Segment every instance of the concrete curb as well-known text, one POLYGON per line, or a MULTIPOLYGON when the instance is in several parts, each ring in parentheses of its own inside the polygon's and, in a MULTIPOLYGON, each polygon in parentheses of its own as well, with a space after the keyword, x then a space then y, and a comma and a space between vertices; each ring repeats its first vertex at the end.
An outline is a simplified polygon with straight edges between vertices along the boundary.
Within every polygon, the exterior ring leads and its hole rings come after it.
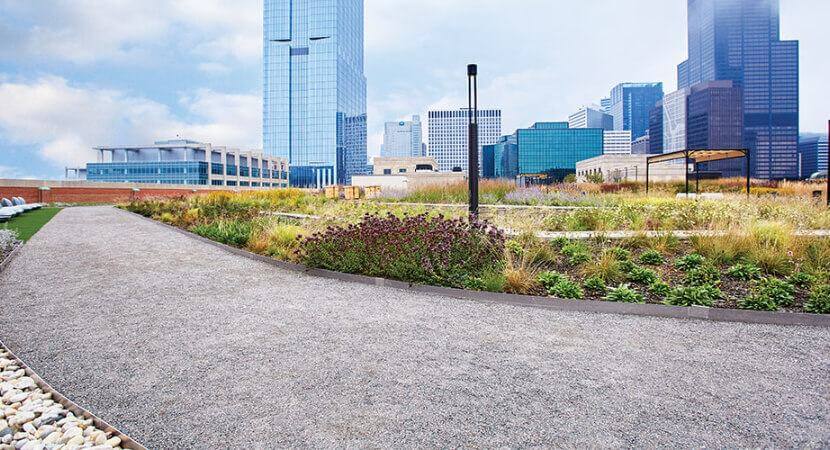
POLYGON ((566 300, 510 294, 473 291, 433 286, 417 285, 405 282, 310 268, 297 264, 285 262, 213 241, 180 228, 157 221, 126 210, 118 209, 123 212, 177 232, 196 240, 222 249, 236 255, 286 270, 302 273, 312 276, 362 284, 395 288, 414 292, 440 295, 483 303, 537 308, 557 311, 614 314, 652 317, 777 325, 798 326, 830 327, 830 315, 817 315, 802 313, 785 313, 699 307, 680 307, 650 304, 631 304, 583 300, 566 300))
POLYGON ((52 399, 74 414, 77 417, 82 417, 85 419, 91 419, 95 427, 105 432, 110 433, 113 437, 118 436, 122 441, 120 445, 122 448, 132 450, 148 450, 144 446, 93 414, 70 400, 52 387, 27 365, 6 345, 0 340, 0 348, 4 349, 10 354, 10 359, 14 361, 16 365, 23 369, 28 377, 32 378, 37 385, 43 392, 52 394, 52 399))

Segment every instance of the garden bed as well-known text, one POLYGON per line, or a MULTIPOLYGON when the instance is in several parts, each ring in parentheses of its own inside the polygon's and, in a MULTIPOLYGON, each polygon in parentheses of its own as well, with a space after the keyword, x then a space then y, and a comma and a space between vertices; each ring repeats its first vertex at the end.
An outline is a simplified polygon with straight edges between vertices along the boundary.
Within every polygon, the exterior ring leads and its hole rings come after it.
MULTIPOLYGON (((793 211, 784 203, 773 215, 765 205, 767 213, 745 219, 742 225, 680 242, 670 231, 649 235, 637 234, 618 240, 608 240, 600 234, 588 240, 555 239, 547 242, 529 232, 508 238, 499 228, 488 222, 470 221, 459 211, 365 203, 331 202, 301 191, 283 190, 264 193, 225 194, 218 193, 181 200, 145 201, 125 205, 125 209, 177 226, 213 240, 281 260, 333 271, 453 288, 530 295, 548 295, 555 298, 789 312, 830 313, 830 239, 818 236, 797 236, 788 220, 772 220, 793 211), (304 215, 297 218, 272 216, 267 213, 281 211, 304 215)), ((687 212, 708 208, 702 201, 687 212)))

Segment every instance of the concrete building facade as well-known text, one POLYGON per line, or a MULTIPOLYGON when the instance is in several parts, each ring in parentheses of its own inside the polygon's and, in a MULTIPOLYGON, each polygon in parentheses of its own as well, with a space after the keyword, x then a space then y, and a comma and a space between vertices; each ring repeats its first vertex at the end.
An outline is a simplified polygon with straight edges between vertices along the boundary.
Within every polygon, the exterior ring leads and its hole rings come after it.
MULTIPOLYGON (((612 183, 627 182, 645 182, 646 176, 646 167, 648 155, 604 155, 580 161, 576 165, 577 180, 585 183, 590 175, 602 175, 603 181, 612 183)), ((685 180, 684 165, 663 163, 652 165, 649 170, 650 181, 657 182, 667 182, 685 180)))
POLYGON ((98 152, 97 162, 87 164, 87 180, 91 182, 105 182, 230 187, 271 188, 289 187, 289 166, 286 159, 263 155, 260 151, 243 150, 219 146, 188 140, 169 140, 143 146, 99 147, 94 149, 98 152))
POLYGON ((381 157, 421 157, 426 155, 426 150, 423 140, 423 134, 422 125, 419 115, 414 115, 410 121, 386 122, 384 128, 384 140, 381 149, 381 157))
MULTIPOLYGON (((471 112, 467 108, 456 110, 428 111, 428 144, 427 155, 436 159, 439 165, 439 170, 443 172, 459 171, 468 172, 468 120, 471 112)), ((478 111, 479 129, 479 156, 482 160, 483 146, 496 143, 502 135, 502 112, 498 109, 486 109, 478 111)))
POLYGON ((614 117, 606 113, 601 106, 591 105, 593 106, 583 106, 577 111, 569 116, 569 128, 600 128, 607 131, 612 131, 614 128, 614 117))
POLYGON ((632 136, 631 131, 603 131, 603 154, 632 154, 632 136))

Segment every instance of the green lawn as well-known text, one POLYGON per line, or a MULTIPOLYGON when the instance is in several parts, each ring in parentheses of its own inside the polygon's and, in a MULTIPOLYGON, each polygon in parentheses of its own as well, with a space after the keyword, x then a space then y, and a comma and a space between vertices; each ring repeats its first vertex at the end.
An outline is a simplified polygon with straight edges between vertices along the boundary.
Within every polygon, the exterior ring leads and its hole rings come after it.
POLYGON ((0 224, 0 229, 6 229, 15 230, 22 241, 27 241, 35 234, 59 212, 62 208, 44 208, 27 212, 22 215, 16 217, 5 223, 0 224))

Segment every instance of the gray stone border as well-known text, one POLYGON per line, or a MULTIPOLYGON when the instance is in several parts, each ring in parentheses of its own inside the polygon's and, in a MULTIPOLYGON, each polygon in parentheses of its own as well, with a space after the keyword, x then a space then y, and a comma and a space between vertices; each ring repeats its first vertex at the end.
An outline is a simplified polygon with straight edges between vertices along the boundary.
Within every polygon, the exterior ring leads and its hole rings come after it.
POLYGON ((120 211, 172 230, 196 240, 212 245, 239 256, 268 264, 272 266, 317 277, 370 285, 389 287, 416 292, 441 295, 453 298, 485 303, 537 308, 558 311, 615 314, 667 318, 778 325, 826 327, 830 328, 830 315, 818 315, 802 313, 787 313, 699 307, 683 307, 649 304, 631 304, 584 300, 563 300, 544 297, 473 291, 433 286, 419 285, 398 281, 310 268, 302 265, 281 261, 217 242, 184 230, 120 208, 114 208, 120 211))
POLYGON ((133 439, 82 407, 73 402, 56 390, 43 379, 23 361, 6 345, 0 339, 0 348, 5 350, 9 353, 10 359, 14 361, 16 365, 23 369, 28 377, 32 378, 37 385, 43 392, 52 394, 52 399, 54 400, 77 417, 82 417, 85 419, 91 419, 95 427, 121 439, 120 447, 129 450, 148 450, 144 446, 140 444, 133 439))
POLYGON ((3 261, 0 261, 0 274, 2 274, 10 264, 15 257, 17 256, 24 246, 25 242, 20 241, 15 247, 5 258, 3 261))

